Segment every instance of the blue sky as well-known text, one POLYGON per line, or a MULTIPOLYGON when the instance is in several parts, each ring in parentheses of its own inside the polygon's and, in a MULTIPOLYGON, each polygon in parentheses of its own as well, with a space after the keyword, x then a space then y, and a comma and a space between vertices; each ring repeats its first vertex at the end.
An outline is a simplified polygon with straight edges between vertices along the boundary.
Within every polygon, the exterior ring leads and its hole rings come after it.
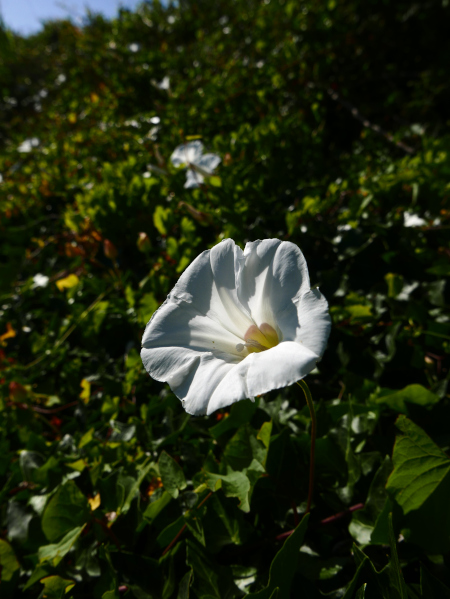
POLYGON ((8 28, 23 34, 29 34, 35 32, 40 29, 42 20, 71 17, 75 21, 82 18, 86 13, 86 7, 95 12, 100 12, 109 17, 115 16, 119 7, 135 8, 140 2, 140 0, 0 0, 0 14, 8 28))

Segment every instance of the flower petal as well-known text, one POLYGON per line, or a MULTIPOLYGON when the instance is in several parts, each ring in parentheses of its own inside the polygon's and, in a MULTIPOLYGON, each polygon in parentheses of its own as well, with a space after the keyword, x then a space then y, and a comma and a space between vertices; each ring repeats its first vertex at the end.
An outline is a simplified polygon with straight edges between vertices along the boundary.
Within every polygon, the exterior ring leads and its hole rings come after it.
POLYGON ((244 251, 245 265, 242 269, 239 277, 238 296, 241 302, 249 311, 255 323, 259 325, 265 322, 276 328, 278 315, 287 310, 310 288, 309 277, 305 259, 299 248, 292 243, 272 239, 247 243, 244 251))
POLYGON ((141 345, 146 349, 169 348, 176 348, 190 350, 194 350, 198 352, 224 352, 242 360, 242 355, 235 348, 242 340, 226 329, 220 323, 206 315, 201 314, 190 304, 177 304, 168 300, 155 314, 145 331, 141 345))
POLYGON ((207 407, 207 415, 219 409, 246 398, 251 398, 269 391, 287 386, 303 378, 314 369, 318 356, 303 345, 293 342, 284 342, 264 352, 250 354, 241 362, 233 367, 228 371, 214 390, 207 407))
POLYGON ((293 303, 281 313, 277 314, 277 324, 281 333, 281 338, 285 341, 294 341, 302 344, 320 357, 322 356, 325 350, 331 327, 331 320, 328 310, 328 304, 325 298, 318 289, 312 289, 307 291, 304 295, 293 303))
POLYGON ((309 291, 303 295, 298 305, 298 315, 300 326, 299 332, 296 341, 302 343, 309 349, 321 357, 325 351, 331 328, 331 318, 328 311, 328 302, 319 290, 316 288, 309 291))
MULTIPOLYGON (((199 255, 184 272, 169 295, 167 300, 155 314, 147 326, 142 342, 144 346, 156 335, 160 344, 164 335, 175 326, 168 321, 166 317, 174 318, 176 322, 174 345, 183 345, 183 334, 190 335, 189 328, 194 325, 194 319, 199 316, 208 317, 209 326, 216 337, 216 342, 221 339, 232 339, 234 344, 244 341, 244 334, 253 323, 245 308, 240 306, 237 296, 235 271, 239 272, 243 258, 242 250, 231 240, 227 239, 199 255), (178 306, 183 315, 174 310, 173 305, 178 306), (226 337, 228 332, 232 337, 226 337), (185 326, 187 331, 182 331, 185 326), (160 328, 162 337, 159 333, 160 328)), ((213 348, 206 344, 202 349, 208 351, 213 348)))
POLYGON ((157 380, 169 383, 172 390, 183 403, 187 412, 194 415, 201 415, 206 414, 209 402, 214 390, 220 382, 236 364, 229 361, 228 356, 214 355, 210 353, 171 347, 170 348, 142 349, 141 355, 144 366, 151 376, 157 380))
POLYGON ((202 184, 204 180, 204 176, 194 170, 189 168, 187 171, 186 176, 186 181, 184 187, 184 188, 188 189, 193 188, 197 188, 202 184))
POLYGON ((206 153, 195 163, 205 171, 212 174, 214 170, 220 163, 222 159, 218 155, 211 153, 206 153))
POLYGON ((197 140, 179 146, 175 149, 170 158, 172 164, 176 167, 182 166, 183 164, 192 163, 196 162, 201 159, 203 149, 203 145, 201 141, 197 140))

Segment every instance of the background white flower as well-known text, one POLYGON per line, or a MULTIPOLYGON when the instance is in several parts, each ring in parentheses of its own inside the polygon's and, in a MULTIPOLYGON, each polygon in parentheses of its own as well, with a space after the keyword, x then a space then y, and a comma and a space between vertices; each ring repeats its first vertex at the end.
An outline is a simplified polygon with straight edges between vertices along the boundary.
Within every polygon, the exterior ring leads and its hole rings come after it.
POLYGON ((407 212, 406 211, 403 215, 404 221, 404 226, 407 227, 413 227, 424 226, 427 222, 422 218, 416 214, 407 212))
POLYGON ((272 239, 248 243, 243 251, 228 238, 210 250, 204 251, 185 271, 164 303, 149 321, 143 337, 141 356, 146 369, 155 380, 168 382, 175 394, 183 401, 186 411, 192 414, 209 414, 232 403, 292 384, 312 371, 325 350, 331 324, 326 300, 318 289, 311 289, 306 262, 299 248, 293 243, 272 239))
POLYGON ((193 188, 198 187, 203 182, 205 177, 213 175, 215 169, 222 160, 218 155, 211 153, 203 154, 203 145, 201 141, 197 140, 179 146, 175 149, 170 158, 172 163, 175 167, 188 166, 185 188, 193 188))
POLYGON ((170 79, 168 76, 164 76, 162 80, 156 84, 157 87, 162 90, 169 90, 170 86, 170 79))
POLYGON ((48 285, 49 281, 49 277, 40 273, 37 274, 33 276, 33 288, 41 287, 45 287, 48 285))
POLYGON ((39 145, 40 141, 38 138, 35 137, 24 140, 17 148, 17 151, 23 153, 28 153, 32 151, 33 149, 39 145))

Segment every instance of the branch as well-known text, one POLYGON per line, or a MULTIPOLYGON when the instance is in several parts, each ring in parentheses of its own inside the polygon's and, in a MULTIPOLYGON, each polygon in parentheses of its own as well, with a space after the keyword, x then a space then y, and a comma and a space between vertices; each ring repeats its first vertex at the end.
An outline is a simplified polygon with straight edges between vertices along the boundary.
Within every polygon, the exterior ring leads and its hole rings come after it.
POLYGON ((345 100, 334 90, 329 87, 326 91, 332 99, 340 104, 350 112, 354 118, 361 122, 363 126, 372 130, 386 139, 408 154, 413 155, 415 152, 413 148, 400 141, 396 141, 391 134, 386 131, 376 124, 371 123, 367 118, 362 115, 356 107, 346 100, 345 100))

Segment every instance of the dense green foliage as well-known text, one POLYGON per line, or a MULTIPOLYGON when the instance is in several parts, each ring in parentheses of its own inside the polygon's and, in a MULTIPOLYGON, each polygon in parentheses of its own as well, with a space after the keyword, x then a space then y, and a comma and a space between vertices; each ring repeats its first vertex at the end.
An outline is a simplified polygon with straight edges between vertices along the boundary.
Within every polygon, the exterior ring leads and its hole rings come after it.
POLYGON ((303 0, 180 0, 179 6, 142 5, 136 13, 124 11, 111 23, 92 15, 82 28, 68 22, 48 23, 38 35, 25 39, 0 30, 0 345, 1 599, 43 597, 167 599, 255 598, 436 599, 450 597, 450 435, 449 368, 450 177, 449 3, 436 0, 303 0), (144 326, 191 260, 226 236, 243 245, 248 240, 277 237, 298 243, 307 260, 312 280, 329 300, 333 326, 328 348, 318 368, 306 378, 317 406, 316 490, 311 515, 288 537, 305 510, 308 485, 310 416, 298 386, 242 402, 209 417, 191 418, 167 386, 149 379, 138 356, 144 326), (194 138, 223 159, 215 174, 197 189, 184 189, 186 173, 168 161, 175 147, 194 138))

